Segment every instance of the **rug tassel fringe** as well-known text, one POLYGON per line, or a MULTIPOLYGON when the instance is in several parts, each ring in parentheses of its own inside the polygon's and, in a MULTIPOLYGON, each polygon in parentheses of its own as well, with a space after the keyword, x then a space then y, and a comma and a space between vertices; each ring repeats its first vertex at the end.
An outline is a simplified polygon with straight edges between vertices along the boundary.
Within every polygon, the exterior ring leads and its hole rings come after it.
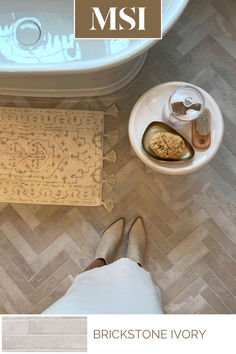
POLYGON ((112 106, 108 107, 106 111, 105 110, 105 115, 108 115, 114 118, 118 118, 118 109, 116 105, 114 103, 112 106))
POLYGON ((114 208, 115 205, 114 200, 110 199, 105 199, 102 203, 102 204, 106 210, 110 213, 114 208))
POLYGON ((119 135, 118 130, 114 130, 109 132, 105 134, 104 133, 104 138, 105 136, 110 144, 115 145, 118 141, 119 135))
POLYGON ((102 181, 108 188, 110 192, 112 191, 115 185, 116 181, 114 175, 110 175, 109 177, 103 179, 102 181))
POLYGON ((117 153, 113 150, 112 150, 103 157, 103 160, 107 160, 106 161, 115 163, 117 160, 117 153))

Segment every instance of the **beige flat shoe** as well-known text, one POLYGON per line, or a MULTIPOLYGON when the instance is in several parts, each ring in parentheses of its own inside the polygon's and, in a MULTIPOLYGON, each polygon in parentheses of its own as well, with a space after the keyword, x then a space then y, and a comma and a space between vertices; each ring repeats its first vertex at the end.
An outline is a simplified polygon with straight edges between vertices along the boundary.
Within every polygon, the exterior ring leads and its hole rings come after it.
POLYGON ((106 264, 110 263, 111 259, 121 242, 123 236, 124 226, 124 220, 125 219, 121 218, 117 220, 106 229, 103 234, 100 242, 97 248, 95 256, 95 259, 101 258, 105 260, 106 264))
POLYGON ((128 244, 127 257, 134 261, 135 262, 141 265, 143 265, 143 261, 146 248, 147 239, 146 235, 143 221, 141 217, 138 217, 131 226, 128 237, 128 244))

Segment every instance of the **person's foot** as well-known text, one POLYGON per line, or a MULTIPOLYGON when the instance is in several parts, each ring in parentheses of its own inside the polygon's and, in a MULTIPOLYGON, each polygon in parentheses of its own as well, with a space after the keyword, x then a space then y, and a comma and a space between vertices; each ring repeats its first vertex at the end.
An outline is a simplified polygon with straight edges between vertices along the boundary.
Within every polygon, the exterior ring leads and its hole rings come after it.
POLYGON ((127 257, 142 266, 143 264, 144 255, 146 247, 146 240, 147 240, 143 221, 141 217, 138 217, 134 222, 131 227, 129 233, 128 240, 128 244, 127 257))
POLYGON ((108 264, 112 258, 112 257, 120 244, 123 236, 124 222, 124 220, 125 219, 121 218, 117 220, 107 228, 103 234, 100 242, 97 248, 95 256, 95 259, 101 258, 105 260, 106 264, 108 264))

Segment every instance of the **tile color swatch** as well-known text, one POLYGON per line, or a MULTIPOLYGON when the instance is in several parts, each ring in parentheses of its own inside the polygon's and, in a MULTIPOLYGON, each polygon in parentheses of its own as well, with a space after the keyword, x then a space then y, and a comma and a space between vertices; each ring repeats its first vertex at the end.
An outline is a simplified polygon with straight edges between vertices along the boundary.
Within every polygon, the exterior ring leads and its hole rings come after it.
POLYGON ((2 320, 2 351, 25 352, 71 352, 75 351, 79 352, 83 352, 87 351, 87 317, 37 316, 25 316, 21 317, 11 316, 5 316, 2 320))

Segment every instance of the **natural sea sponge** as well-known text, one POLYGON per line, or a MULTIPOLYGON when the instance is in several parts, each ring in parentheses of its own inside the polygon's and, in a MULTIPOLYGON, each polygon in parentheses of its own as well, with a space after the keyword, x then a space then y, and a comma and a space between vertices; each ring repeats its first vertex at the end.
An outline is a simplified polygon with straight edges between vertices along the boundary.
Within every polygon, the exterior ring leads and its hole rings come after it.
POLYGON ((183 139, 178 135, 173 134, 168 132, 159 132, 161 133, 157 133, 151 138, 150 143, 150 147, 151 149, 158 157, 168 159, 177 159, 181 157, 185 148, 185 143, 183 139))

